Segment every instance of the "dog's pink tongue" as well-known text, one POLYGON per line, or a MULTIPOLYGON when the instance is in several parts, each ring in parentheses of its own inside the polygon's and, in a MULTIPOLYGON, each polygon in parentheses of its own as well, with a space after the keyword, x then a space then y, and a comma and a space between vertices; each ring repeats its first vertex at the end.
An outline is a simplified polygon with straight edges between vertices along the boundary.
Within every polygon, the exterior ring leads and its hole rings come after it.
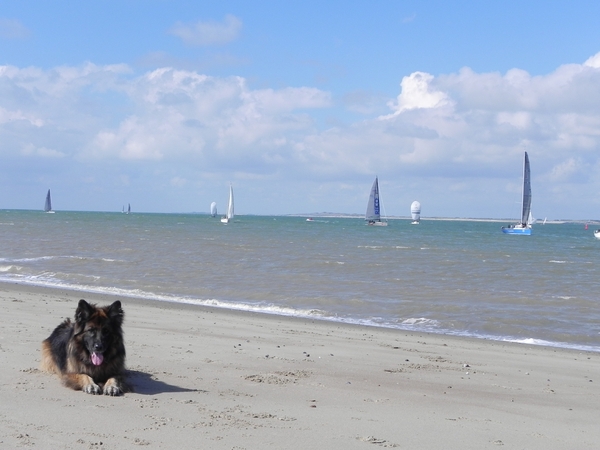
POLYGON ((103 354, 93 353, 91 355, 91 360, 93 364, 97 366, 102 364, 103 360, 103 354))

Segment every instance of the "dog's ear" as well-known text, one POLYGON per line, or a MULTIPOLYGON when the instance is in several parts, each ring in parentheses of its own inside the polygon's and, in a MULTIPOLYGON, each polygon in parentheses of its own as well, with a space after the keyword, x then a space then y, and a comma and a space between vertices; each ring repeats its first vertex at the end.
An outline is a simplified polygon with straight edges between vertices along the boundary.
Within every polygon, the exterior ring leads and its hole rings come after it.
POLYGON ((75 319, 76 323, 80 324, 86 322, 93 313, 94 309, 90 304, 83 299, 81 299, 78 304, 75 315, 75 319))
POLYGON ((121 306, 121 302, 117 300, 112 304, 109 306, 108 311, 108 315, 111 320, 112 321, 119 324, 122 324, 124 313, 121 306))

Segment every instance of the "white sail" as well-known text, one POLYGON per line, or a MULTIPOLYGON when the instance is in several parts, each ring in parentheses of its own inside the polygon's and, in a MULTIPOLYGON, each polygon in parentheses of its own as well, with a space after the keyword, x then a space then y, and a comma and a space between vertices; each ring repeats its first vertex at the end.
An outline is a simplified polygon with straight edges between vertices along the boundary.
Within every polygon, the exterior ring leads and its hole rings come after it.
POLYGON ((217 204, 216 202, 212 202, 210 206, 210 213, 212 217, 216 217, 217 213, 217 204))
POLYGON ((221 218, 221 222, 226 223, 227 223, 232 219, 234 218, 234 199, 232 186, 230 183, 229 198, 227 211, 225 216, 221 218))
POLYGON ((381 220, 380 202, 380 198, 378 182, 378 178, 376 177, 372 186, 366 210, 365 219, 368 225, 376 225, 383 226, 387 225, 387 222, 381 220))
POLYGON ((49 188, 45 200, 44 211, 48 213, 53 213, 52 206, 50 189, 49 188))
POLYGON ((234 203, 233 190, 231 185, 230 184, 229 200, 228 204, 227 217, 229 219, 233 219, 234 217, 234 203))
POLYGON ((420 202, 416 201, 414 201, 411 205, 411 215, 413 222, 413 224, 417 224, 420 222, 421 206, 420 202))

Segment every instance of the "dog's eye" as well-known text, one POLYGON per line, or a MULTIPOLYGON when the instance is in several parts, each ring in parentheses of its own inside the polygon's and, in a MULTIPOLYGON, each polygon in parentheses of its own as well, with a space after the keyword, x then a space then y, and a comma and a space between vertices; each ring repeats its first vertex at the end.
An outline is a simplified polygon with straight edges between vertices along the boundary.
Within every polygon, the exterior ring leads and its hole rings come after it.
POLYGON ((110 330, 107 328, 103 328, 101 331, 102 335, 105 336, 109 335, 110 334, 110 330))

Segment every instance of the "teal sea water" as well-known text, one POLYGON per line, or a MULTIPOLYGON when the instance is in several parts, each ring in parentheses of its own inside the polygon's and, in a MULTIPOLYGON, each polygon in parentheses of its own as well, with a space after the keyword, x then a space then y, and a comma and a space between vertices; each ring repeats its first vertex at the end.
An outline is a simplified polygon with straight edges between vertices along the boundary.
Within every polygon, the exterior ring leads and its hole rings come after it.
POLYGON ((223 225, 218 219, 199 214, 137 214, 78 212, 0 211, 0 281, 75 289, 162 301, 183 302, 376 326, 600 351, 600 240, 594 239, 593 230, 574 223, 535 225, 532 236, 502 235, 500 222, 425 220, 419 225, 411 225, 409 220, 391 220, 388 227, 368 227, 358 218, 318 218, 311 222, 299 217, 237 216, 232 224, 223 225))

